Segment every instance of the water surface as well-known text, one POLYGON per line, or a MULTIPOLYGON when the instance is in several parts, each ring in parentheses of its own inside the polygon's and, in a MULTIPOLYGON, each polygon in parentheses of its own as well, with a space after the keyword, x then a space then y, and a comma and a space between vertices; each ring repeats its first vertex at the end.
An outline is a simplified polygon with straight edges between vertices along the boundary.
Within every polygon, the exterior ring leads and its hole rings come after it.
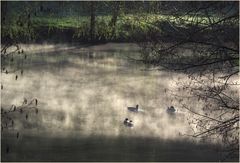
POLYGON ((197 143, 190 138, 181 136, 181 133, 189 133, 190 131, 186 118, 188 114, 179 108, 173 97, 166 94, 164 90, 175 88, 175 81, 186 78, 184 75, 166 71, 149 70, 148 66, 128 58, 139 58, 140 54, 139 48, 134 44, 117 44, 109 43, 102 45, 89 46, 61 45, 22 45, 26 52, 28 58, 23 62, 17 59, 13 64, 9 63, 10 67, 24 66, 24 74, 16 80, 13 74, 2 74, 3 87, 1 101, 3 107, 8 107, 12 104, 20 105, 24 98, 31 99, 36 97, 39 101, 39 114, 30 113, 29 119, 25 121, 23 115, 15 115, 17 123, 14 128, 2 134, 2 148, 4 149, 7 144, 10 148, 10 152, 6 154, 5 150, 2 150, 2 161, 9 161, 219 161, 218 146, 205 143, 197 143), (176 116, 169 116, 166 112, 166 108, 172 105, 178 110, 176 116), (126 108, 138 104, 143 112, 135 113, 129 112, 126 108), (134 124, 134 128, 129 128, 123 125, 123 119, 130 118, 134 124), (21 133, 20 138, 16 139, 17 130, 21 133))

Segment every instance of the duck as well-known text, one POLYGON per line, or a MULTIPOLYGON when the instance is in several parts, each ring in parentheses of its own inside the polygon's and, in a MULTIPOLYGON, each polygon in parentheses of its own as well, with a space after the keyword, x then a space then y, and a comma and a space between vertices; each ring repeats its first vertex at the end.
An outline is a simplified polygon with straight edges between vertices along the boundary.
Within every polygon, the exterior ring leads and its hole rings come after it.
POLYGON ((133 123, 131 119, 128 124, 128 127, 133 127, 133 123))
POLYGON ((171 106, 167 108, 167 113, 170 114, 174 114, 176 111, 176 109, 172 106, 171 106))
POLYGON ((128 122, 129 121, 128 118, 125 118, 124 122, 122 122, 126 125, 128 122))
POLYGON ((125 118, 124 122, 123 122, 125 126, 129 127, 133 127, 133 123, 132 120, 127 119, 129 118, 125 118))
POLYGON ((139 108, 138 107, 139 105, 137 103, 136 107, 128 107, 127 109, 130 111, 134 112, 138 112, 139 108))

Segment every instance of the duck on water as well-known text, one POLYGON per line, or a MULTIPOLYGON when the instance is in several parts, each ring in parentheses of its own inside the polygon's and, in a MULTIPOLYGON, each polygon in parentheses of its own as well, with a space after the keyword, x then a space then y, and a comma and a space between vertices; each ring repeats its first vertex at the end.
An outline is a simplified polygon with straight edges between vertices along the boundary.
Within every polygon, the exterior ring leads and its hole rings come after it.
POLYGON ((129 127, 133 127, 133 123, 131 119, 130 121, 128 118, 126 118, 123 123, 125 126, 129 127))
POLYGON ((173 106, 171 106, 167 108, 167 113, 171 115, 175 114, 176 110, 173 106))
POLYGON ((127 107, 128 111, 136 113, 142 112, 143 114, 144 110, 142 109, 140 109, 138 104, 137 103, 136 107, 127 107))

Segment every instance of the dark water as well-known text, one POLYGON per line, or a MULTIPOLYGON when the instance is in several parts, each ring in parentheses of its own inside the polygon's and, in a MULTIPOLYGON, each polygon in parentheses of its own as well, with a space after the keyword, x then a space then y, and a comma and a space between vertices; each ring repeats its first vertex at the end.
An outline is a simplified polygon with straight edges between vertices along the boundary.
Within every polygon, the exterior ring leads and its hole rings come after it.
MULTIPOLYGON (((189 115, 178 107, 172 96, 166 95, 163 90, 175 88, 174 82, 180 78, 184 79, 184 75, 160 71, 146 71, 146 65, 131 60, 127 57, 139 57, 139 48, 133 44, 105 44, 107 45, 89 46, 39 45, 24 45, 27 55, 27 59, 24 63, 24 74, 16 81, 14 75, 2 75, 2 82, 5 90, 2 90, 1 105, 7 107, 12 104, 20 105, 24 97, 30 99, 34 97, 39 100, 39 114, 30 113, 28 121, 18 114, 14 115, 15 121, 15 127, 6 131, 2 132, 1 145, 1 161, 219 161, 222 157, 222 153, 218 152, 221 147, 212 143, 202 143, 188 137, 180 136, 180 133, 189 133, 190 129, 186 120, 189 115), (178 111, 175 117, 168 116, 165 109, 170 105, 175 105, 178 111), (137 105, 144 111, 139 113, 128 112, 127 107, 137 105), (134 121, 134 128, 127 128, 122 122, 127 117, 134 121), (20 138, 16 138, 16 132, 20 132, 20 138), (8 145, 9 153, 5 152, 8 145)), ((16 60, 12 67, 22 64, 20 60, 16 60)))
POLYGON ((20 141, 13 138, 2 139, 2 149, 4 149, 6 143, 11 141, 9 154, 6 154, 4 150, 2 150, 2 161, 218 161, 222 154, 217 152, 219 147, 205 144, 196 144, 185 141, 163 140, 155 138, 133 137, 104 137, 96 136, 68 138, 43 137, 24 135, 20 141))

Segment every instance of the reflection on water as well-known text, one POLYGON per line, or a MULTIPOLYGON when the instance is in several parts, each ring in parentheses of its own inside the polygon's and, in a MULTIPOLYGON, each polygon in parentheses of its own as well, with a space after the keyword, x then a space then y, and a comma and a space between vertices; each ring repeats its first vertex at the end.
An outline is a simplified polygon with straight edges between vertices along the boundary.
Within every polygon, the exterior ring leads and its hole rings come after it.
MULTIPOLYGON (((140 63, 128 60, 128 57, 139 57, 139 52, 137 46, 133 44, 104 44, 106 45, 88 46, 72 46, 28 45, 24 47, 28 57, 24 64, 25 70, 23 75, 18 80, 14 80, 14 75, 9 75, 2 74, 2 82, 5 88, 2 92, 2 106, 7 106, 13 104, 21 104, 23 97, 30 98, 36 97, 39 101, 39 106, 40 110, 38 115, 30 115, 29 120, 25 122, 19 118, 14 129, 2 136, 4 140, 3 146, 10 143, 13 148, 9 155, 2 153, 3 159, 17 161, 23 160, 38 161, 142 161, 173 161, 172 154, 177 155, 176 159, 185 160, 204 160, 203 155, 198 152, 209 153, 208 149, 205 151, 179 135, 179 133, 188 133, 189 131, 184 112, 179 111, 174 118, 166 114, 166 110, 167 106, 174 105, 178 109, 177 104, 171 97, 166 95, 164 90, 173 87, 174 81, 179 77, 184 77, 183 75, 166 72, 152 71, 145 71, 146 66, 140 63), (128 112, 127 107, 137 105, 145 111, 136 113, 128 112), (123 120, 126 118, 133 120, 134 128, 129 128, 123 125, 123 120), (193 149, 201 151, 194 151, 190 158, 182 155, 184 149, 190 151, 193 149), (13 135, 15 130, 19 130, 23 133, 19 140, 14 139, 13 135), (179 143, 184 146, 181 149, 179 143)), ((205 157, 207 161, 219 159, 217 155, 214 156, 210 155, 205 157)))

